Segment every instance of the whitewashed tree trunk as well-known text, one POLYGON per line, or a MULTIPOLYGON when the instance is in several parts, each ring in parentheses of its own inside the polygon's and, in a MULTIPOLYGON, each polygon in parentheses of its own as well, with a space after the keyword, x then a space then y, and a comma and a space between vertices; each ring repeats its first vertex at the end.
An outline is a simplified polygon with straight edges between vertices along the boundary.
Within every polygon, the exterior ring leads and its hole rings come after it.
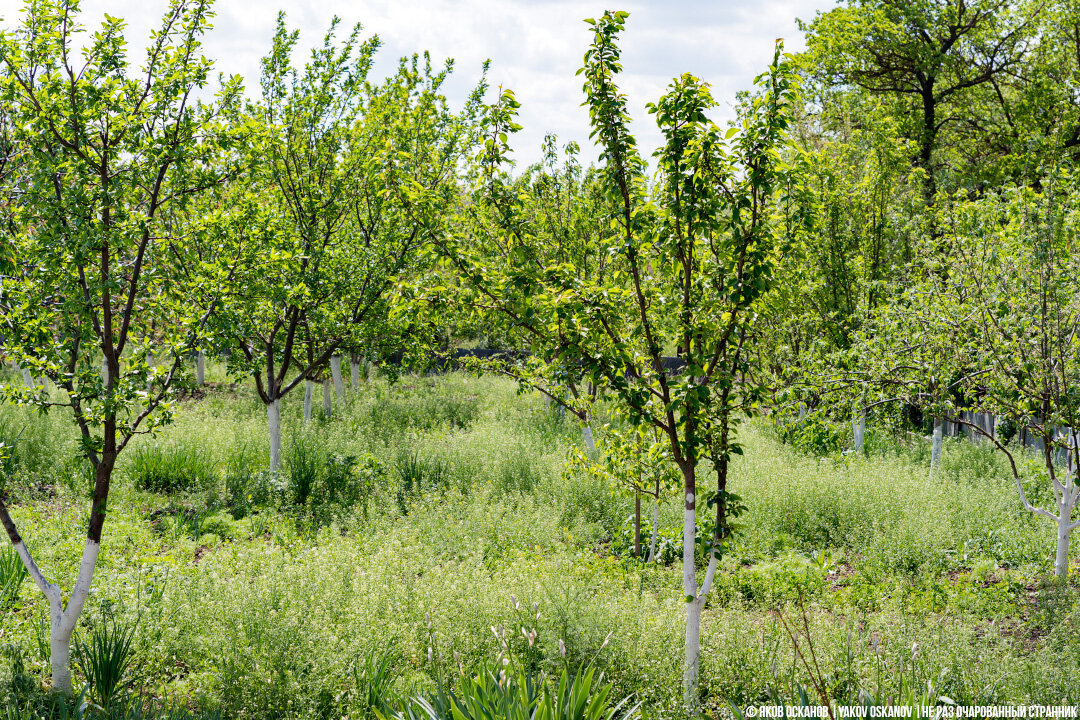
POLYGON ((931 467, 931 473, 939 466, 943 442, 944 426, 944 421, 940 418, 935 418, 934 422, 932 438, 931 467))
POLYGON ((197 383, 201 386, 205 384, 205 356, 203 352, 198 352, 196 358, 196 375, 197 383))
POLYGON ((855 452, 859 453, 863 452, 866 421, 866 415, 864 406, 860 403, 856 404, 853 416, 853 448, 855 452))
POLYGON ((1071 531, 1071 506, 1066 513, 1066 507, 1059 507, 1059 515, 1056 522, 1057 526, 1057 536, 1055 562, 1055 575, 1064 579, 1068 575, 1069 551, 1071 531))
POLYGON ((267 405, 268 415, 268 423, 270 439, 270 470, 275 473, 280 469, 281 457, 281 428, 280 399, 276 399, 267 405))
POLYGON ((107 386, 110 380, 107 359, 103 357, 101 364, 101 374, 103 385, 107 386))
POLYGON ((701 617, 707 595, 710 589, 717 564, 715 556, 711 556, 702 587, 697 587, 694 556, 696 542, 695 531, 695 498, 693 493, 686 493, 684 511, 683 556, 683 576, 687 613, 685 637, 684 674, 684 705, 692 714, 697 709, 700 643, 700 629, 701 617))
POLYGON ((332 403, 330 383, 330 379, 323 379, 323 396, 324 414, 328 419, 332 413, 332 403))
MULTIPOLYGON (((1060 487, 1054 487, 1058 497, 1057 537, 1055 561, 1055 575, 1062 578, 1067 577, 1069 568, 1069 550, 1071 531, 1080 524, 1080 520, 1074 523, 1072 519, 1073 512, 1080 498, 1080 488, 1077 484, 1075 474, 1076 470, 1073 466, 1071 452, 1067 451, 1064 482, 1060 483, 1060 487)), ((1068 437, 1067 444, 1069 448, 1075 448, 1077 440, 1076 435, 1071 429, 1066 429, 1068 437)))
POLYGON ((312 414, 312 407, 314 388, 314 382, 309 379, 305 379, 304 406, 304 422, 306 426, 310 423, 312 414))
POLYGON ((592 459, 595 455, 595 445, 592 427, 588 422, 583 427, 583 441, 589 458, 592 459))
POLYGON ((653 511, 651 535, 649 548, 646 560, 647 563, 655 561, 657 547, 658 537, 659 507, 659 499, 654 497, 654 506, 653 511))
MULTIPOLYGON (((1047 518, 1056 524, 1056 546, 1054 572, 1057 577, 1064 578, 1068 576, 1068 555, 1071 532, 1080 526, 1080 520, 1072 522, 1072 516, 1080 498, 1080 489, 1075 480, 1076 469, 1072 464, 1070 451, 1070 461, 1066 466, 1062 481, 1055 472, 1051 478, 1053 492, 1058 513, 1056 515, 1041 507, 1033 506, 1028 499, 1019 475, 1014 472, 1014 478, 1023 507, 1030 512, 1047 518)), ((1070 432, 1069 448, 1076 448, 1077 437, 1075 433, 1070 432)))
POLYGON ((341 368, 341 357, 336 355, 330 358, 330 365, 334 388, 336 394, 339 399, 343 399, 345 395, 344 383, 341 368))
POLYGON ((65 609, 60 588, 46 579, 36 564, 21 538, 12 544, 31 577, 48 600, 50 616, 50 662, 52 673, 52 688, 55 692, 70 696, 73 692, 70 661, 71 638, 88 595, 100 547, 99 542, 91 539, 86 540, 77 578, 65 609))
POLYGON ((35 383, 29 369, 25 368, 21 368, 21 372, 24 383, 28 388, 32 389, 36 389, 35 383))
POLYGON ((351 386, 354 391, 358 389, 360 385, 360 364, 356 358, 351 358, 350 362, 351 378, 351 386))

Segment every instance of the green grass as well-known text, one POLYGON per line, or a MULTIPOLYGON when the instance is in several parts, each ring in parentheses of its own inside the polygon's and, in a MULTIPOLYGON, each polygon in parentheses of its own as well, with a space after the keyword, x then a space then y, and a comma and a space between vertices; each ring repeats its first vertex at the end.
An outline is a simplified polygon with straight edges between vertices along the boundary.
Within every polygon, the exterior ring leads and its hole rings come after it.
MULTIPOLYGON (((650 717, 680 717, 683 605, 678 558, 681 505, 666 497, 659 522, 671 563, 646 568, 628 555, 626 522, 633 502, 605 482, 564 471, 569 450, 580 441, 580 428, 505 381, 456 375, 404 378, 394 386, 376 378, 337 403, 333 417, 303 428, 302 395, 289 396, 283 409, 285 463, 279 475, 267 471, 266 412, 250 390, 224 387, 183 403, 177 421, 153 438, 139 438, 121 458, 92 597, 80 633, 104 626, 134 628, 129 681, 134 697, 224 718, 371 717, 373 682, 385 713, 405 712, 410 698, 430 697, 442 685, 457 691, 508 656, 551 681, 590 662, 611 684, 611 705, 629 696, 650 717)), ((815 680, 795 654, 812 644, 830 694, 852 698, 862 689, 883 702, 933 690, 960 703, 1080 703, 1080 590, 1048 581, 1053 526, 1023 513, 1004 468, 985 448, 949 442, 942 469, 931 479, 919 450, 876 439, 880 451, 857 456, 801 454, 780 443, 764 423, 743 426, 744 457, 735 464, 732 486, 748 506, 738 544, 721 567, 703 619, 702 700, 713 711, 813 689, 815 680)), ((87 512, 85 473, 75 455, 75 436, 60 414, 40 416, 0 407, 0 431, 19 433, 24 449, 9 470, 14 516, 44 572, 68 590, 77 570, 87 512), (59 448, 49 463, 40 460, 45 447, 59 448)), ((47 651, 40 645, 46 607, 36 588, 24 582, 0 618, 0 635, 11 647, 0 688, 14 702, 48 677, 47 651)))

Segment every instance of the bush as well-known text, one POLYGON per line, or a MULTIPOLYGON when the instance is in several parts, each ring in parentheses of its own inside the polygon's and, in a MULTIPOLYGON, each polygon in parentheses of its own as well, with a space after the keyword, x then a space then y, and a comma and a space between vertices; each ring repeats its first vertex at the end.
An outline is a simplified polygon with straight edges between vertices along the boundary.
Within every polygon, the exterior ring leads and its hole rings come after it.
POLYGON ((809 413, 801 418, 793 418, 778 421, 776 429, 779 439, 799 451, 820 457, 834 455, 840 452, 846 444, 846 434, 821 413, 809 413))
MULTIPOLYGON (((359 454, 335 453, 316 435, 299 435, 285 455, 285 489, 284 506, 304 509, 317 525, 324 525, 335 519, 343 517, 359 506, 366 516, 370 499, 385 477, 386 471, 380 460, 368 453, 359 454)), ((432 475, 429 469, 421 474, 432 475)))

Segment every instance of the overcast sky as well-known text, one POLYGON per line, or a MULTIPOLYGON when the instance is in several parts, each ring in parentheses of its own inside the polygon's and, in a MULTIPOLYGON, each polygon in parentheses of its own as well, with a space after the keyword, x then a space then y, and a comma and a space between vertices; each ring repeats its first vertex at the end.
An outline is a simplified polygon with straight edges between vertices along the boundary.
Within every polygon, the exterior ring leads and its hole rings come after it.
MULTIPOLYGON (((624 71, 620 83, 628 98, 641 151, 649 154, 661 139, 643 105, 656 100, 673 77, 688 71, 712 84, 714 96, 721 104, 713 118, 722 124, 731 117, 735 92, 747 88, 771 59, 775 38, 785 38, 787 51, 800 51, 804 46, 794 18, 810 19, 835 5, 834 0, 684 0, 601 3, 570 0, 272 0, 268 2, 217 0, 214 28, 203 42, 218 71, 243 75, 248 92, 258 89, 259 59, 268 51, 278 10, 286 11, 289 25, 300 30, 302 48, 320 42, 334 14, 341 17, 344 31, 357 22, 384 42, 374 71, 381 77, 395 70, 397 58, 427 49, 437 63, 448 57, 455 58, 455 74, 446 89, 450 100, 460 105, 479 79, 482 62, 490 57, 489 85, 511 87, 522 106, 519 119, 524 128, 512 141, 519 166, 537 160, 543 135, 554 131, 562 144, 571 139, 581 144, 586 163, 597 156, 588 138, 588 113, 582 104, 581 79, 575 76, 591 37, 583 18, 600 15, 607 7, 631 12, 621 43, 624 71)), ((139 58, 150 28, 158 23, 168 0, 83 0, 81 18, 88 29, 96 29, 104 13, 126 19, 130 58, 139 58)), ((0 0, 0 26, 9 28, 18 23, 24 0, 0 0)))

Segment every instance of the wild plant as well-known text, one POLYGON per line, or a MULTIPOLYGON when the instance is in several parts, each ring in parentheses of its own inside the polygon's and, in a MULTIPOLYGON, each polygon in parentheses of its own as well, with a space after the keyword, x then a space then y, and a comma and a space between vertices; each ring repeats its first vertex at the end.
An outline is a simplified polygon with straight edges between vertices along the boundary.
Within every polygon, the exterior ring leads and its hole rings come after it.
POLYGON ((125 680, 135 658, 134 646, 135 624, 125 626, 115 621, 104 620, 92 629, 89 643, 77 638, 75 644, 75 659, 87 680, 90 698, 106 713, 123 698, 125 680))
POLYGON ((11 546, 5 546, 0 552, 0 609, 4 608, 15 600, 23 581, 27 576, 27 572, 22 560, 11 546))

